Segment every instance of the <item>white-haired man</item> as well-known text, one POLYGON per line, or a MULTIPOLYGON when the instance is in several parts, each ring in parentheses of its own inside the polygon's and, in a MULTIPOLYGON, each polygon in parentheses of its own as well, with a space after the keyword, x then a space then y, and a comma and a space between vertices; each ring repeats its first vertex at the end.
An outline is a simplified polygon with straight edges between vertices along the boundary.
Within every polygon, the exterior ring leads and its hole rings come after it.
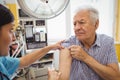
MULTIPOLYGON (((120 75, 119 71, 118 62, 116 56, 114 44, 114 42, 112 38, 107 36, 103 34, 97 34, 96 31, 98 27, 99 23, 99 15, 97 10, 90 6, 84 6, 86 7, 82 7, 77 10, 75 15, 73 19, 74 29, 75 36, 70 37, 67 41, 62 44, 62 45, 67 48, 61 50, 62 55, 67 55, 68 57, 69 58, 65 59, 67 64, 67 67, 63 67, 62 69, 66 69, 64 71, 61 70, 62 76, 61 74, 61 79, 64 80, 64 77, 68 77, 69 80, 69 76, 70 76, 70 80, 120 80, 120 75), (65 75, 66 70, 69 72, 65 75), (70 57, 71 55, 72 59, 70 57), (70 75, 69 74, 70 72, 70 75)), ((65 66, 64 63, 63 65, 65 66)))

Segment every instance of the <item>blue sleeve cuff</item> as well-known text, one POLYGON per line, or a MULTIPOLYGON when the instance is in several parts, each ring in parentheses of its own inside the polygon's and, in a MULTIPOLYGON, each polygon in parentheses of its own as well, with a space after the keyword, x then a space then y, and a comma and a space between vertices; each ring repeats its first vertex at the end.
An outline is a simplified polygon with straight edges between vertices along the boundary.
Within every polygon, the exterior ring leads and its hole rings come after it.
POLYGON ((7 57, 7 63, 8 67, 7 68, 9 75, 11 75, 19 68, 20 60, 19 58, 15 58, 7 57))

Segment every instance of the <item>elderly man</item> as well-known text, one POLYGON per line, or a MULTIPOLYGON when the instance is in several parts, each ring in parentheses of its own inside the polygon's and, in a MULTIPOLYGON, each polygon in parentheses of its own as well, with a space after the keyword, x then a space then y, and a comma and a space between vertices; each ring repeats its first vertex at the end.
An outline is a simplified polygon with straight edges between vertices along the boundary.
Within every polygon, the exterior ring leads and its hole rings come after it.
POLYGON ((64 59, 67 64, 61 64, 64 65, 64 72, 63 70, 59 70, 62 72, 61 79, 61 80, 65 80, 64 77, 67 79, 69 79, 69 74, 70 72, 70 80, 120 80, 120 75, 119 71, 118 62, 116 56, 114 44, 114 40, 110 37, 107 36, 103 34, 97 34, 96 31, 98 27, 99 23, 99 18, 98 11, 92 7, 90 6, 85 6, 87 7, 82 7, 77 10, 75 15, 73 19, 74 29, 75 36, 73 36, 71 37, 62 44, 62 45, 67 48, 61 50, 61 55, 60 59, 62 59, 63 55, 67 55, 67 59, 64 58, 64 59), (71 61, 70 55, 72 56, 72 60, 71 61), (71 70, 71 71, 68 70, 72 69, 71 70), (66 74, 67 72, 68 74, 66 74))

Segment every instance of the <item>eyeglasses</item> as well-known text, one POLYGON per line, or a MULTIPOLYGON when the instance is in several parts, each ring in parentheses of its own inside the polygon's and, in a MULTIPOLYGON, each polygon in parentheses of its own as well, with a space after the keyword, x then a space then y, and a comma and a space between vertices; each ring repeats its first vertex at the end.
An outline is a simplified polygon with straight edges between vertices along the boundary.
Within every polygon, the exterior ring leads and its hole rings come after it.
POLYGON ((9 77, 1 72, 0 73, 0 80, 10 80, 9 77))

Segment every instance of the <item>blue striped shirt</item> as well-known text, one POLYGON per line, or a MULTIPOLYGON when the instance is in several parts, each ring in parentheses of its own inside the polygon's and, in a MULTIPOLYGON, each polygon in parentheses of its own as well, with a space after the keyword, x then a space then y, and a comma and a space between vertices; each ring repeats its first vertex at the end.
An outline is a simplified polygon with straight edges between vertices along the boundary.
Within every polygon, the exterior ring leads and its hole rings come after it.
MULTIPOLYGON (((106 65, 112 63, 118 63, 118 61, 116 55, 114 44, 114 40, 110 37, 107 36, 103 34, 97 34, 95 42, 90 48, 88 51, 75 36, 73 36, 71 37, 62 44, 64 47, 68 47, 72 45, 78 45, 82 47, 87 53, 100 63, 104 65, 106 65)), ((72 62, 72 66, 71 71, 70 80, 104 80, 97 74, 96 73, 96 72, 91 69, 88 65, 83 62, 73 58, 72 62)))

